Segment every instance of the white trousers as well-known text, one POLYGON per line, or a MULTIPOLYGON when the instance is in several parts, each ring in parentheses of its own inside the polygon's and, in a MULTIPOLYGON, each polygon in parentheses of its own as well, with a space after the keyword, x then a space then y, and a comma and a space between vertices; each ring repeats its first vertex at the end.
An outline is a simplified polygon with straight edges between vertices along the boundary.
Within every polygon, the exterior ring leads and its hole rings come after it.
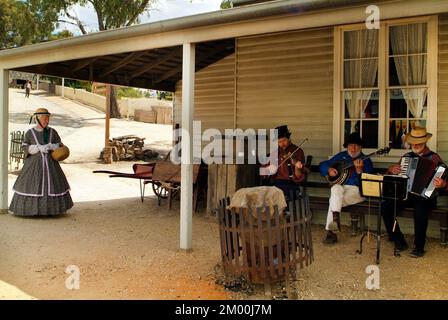
POLYGON ((342 185, 337 184, 331 187, 331 195, 329 201, 329 206, 325 230, 330 230, 329 226, 333 220, 333 212, 340 212, 343 207, 359 203, 364 201, 364 198, 360 196, 359 187, 351 185, 346 185, 342 186, 342 185))

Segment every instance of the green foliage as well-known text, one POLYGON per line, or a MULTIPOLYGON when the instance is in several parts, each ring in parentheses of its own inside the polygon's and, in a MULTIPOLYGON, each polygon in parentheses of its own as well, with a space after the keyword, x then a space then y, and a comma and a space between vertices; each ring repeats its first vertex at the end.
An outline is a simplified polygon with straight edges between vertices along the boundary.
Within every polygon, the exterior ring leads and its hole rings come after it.
POLYGON ((220 7, 222 9, 228 9, 233 7, 233 5, 232 0, 222 0, 220 7))
POLYGON ((63 31, 57 34, 52 34, 53 30, 57 27, 59 22, 64 22, 78 26, 82 34, 86 34, 85 24, 80 17, 75 16, 72 9, 75 5, 84 6, 90 3, 95 9, 100 31, 128 26, 139 22, 139 17, 146 12, 147 14, 151 7, 157 0, 46 0, 0 0, 0 49, 18 47, 34 43, 64 38, 74 36, 68 31, 63 31), (60 20, 61 14, 65 14, 66 19, 60 20))
POLYGON ((20 1, 14 0, 0 0, 0 49, 16 47, 47 40, 50 36, 55 26, 58 15, 58 10, 51 7, 40 6, 39 0, 24 0, 20 1))
POLYGON ((140 98, 144 97, 144 95, 141 91, 134 88, 128 87, 122 87, 117 90, 117 97, 120 98, 140 98))
POLYGON ((65 87, 69 87, 75 89, 83 89, 89 92, 93 91, 92 90, 92 83, 88 81, 82 81, 69 79, 65 79, 64 81, 64 85, 65 87))
POLYGON ((33 0, 39 2, 41 6, 46 8, 51 6, 53 8, 64 14, 66 18, 58 22, 64 22, 78 26, 82 34, 86 34, 87 32, 85 22, 83 22, 81 18, 75 15, 71 9, 76 5, 83 7, 90 3, 93 7, 96 13, 99 31, 113 29, 132 25, 139 22, 139 17, 146 12, 147 14, 152 6, 158 0, 73 0, 33 0))
POLYGON ((68 30, 64 30, 55 34, 51 34, 48 38, 47 40, 49 41, 61 39, 65 38, 69 38, 75 36, 68 30))
POLYGON ((172 92, 164 91, 157 91, 157 99, 162 100, 172 101, 173 99, 173 94, 172 92))

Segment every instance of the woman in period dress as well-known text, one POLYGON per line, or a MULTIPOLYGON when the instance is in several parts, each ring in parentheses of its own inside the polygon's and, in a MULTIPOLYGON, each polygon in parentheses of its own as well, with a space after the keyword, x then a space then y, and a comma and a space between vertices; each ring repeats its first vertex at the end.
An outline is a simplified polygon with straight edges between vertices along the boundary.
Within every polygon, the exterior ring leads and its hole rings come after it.
POLYGON ((52 216, 62 214, 72 207, 73 203, 70 194, 70 187, 64 174, 58 162, 51 157, 51 152, 63 145, 59 136, 56 130, 48 126, 50 114, 46 108, 38 108, 33 115, 31 120, 35 120, 36 126, 28 130, 25 135, 23 146, 25 155, 25 159, 23 167, 13 187, 14 194, 9 209, 14 215, 25 216, 52 216))

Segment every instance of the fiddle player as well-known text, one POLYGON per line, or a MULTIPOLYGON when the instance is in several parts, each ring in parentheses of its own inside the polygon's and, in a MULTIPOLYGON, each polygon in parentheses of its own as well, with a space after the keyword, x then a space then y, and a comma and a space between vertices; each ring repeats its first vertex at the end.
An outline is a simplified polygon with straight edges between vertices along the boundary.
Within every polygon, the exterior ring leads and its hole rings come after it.
MULTIPOLYGON (((400 229, 399 225, 394 216, 394 212, 398 213, 402 209, 406 207, 410 207, 414 208, 414 233, 415 237, 414 244, 414 248, 409 256, 417 258, 422 257, 425 253, 424 249, 428 224, 428 217, 432 209, 436 207, 437 201, 437 197, 427 199, 415 194, 408 193, 407 201, 395 201, 390 199, 383 201, 381 208, 381 213, 389 236, 389 240, 395 242, 395 251, 403 251, 408 249, 408 245, 400 229), (394 202, 396 205, 396 210, 394 210, 394 202)), ((419 127, 415 127, 405 137, 405 142, 411 145, 411 151, 403 156, 418 157, 423 157, 433 161, 436 165, 443 164, 441 157, 436 153, 430 150, 426 145, 427 141, 431 138, 432 134, 427 132, 425 128, 419 127)), ((389 174, 401 174, 401 161, 397 164, 391 165, 388 169, 389 174)), ((447 187, 447 182, 443 179, 437 177, 434 181, 435 188, 442 189, 447 187)), ((414 176, 425 175, 425 172, 416 172, 414 176)))
POLYGON ((276 166, 271 162, 268 167, 269 172, 271 173, 270 178, 270 184, 277 187, 283 191, 286 199, 289 199, 291 190, 295 194, 299 189, 299 185, 306 179, 307 170, 304 166, 305 160, 305 156, 303 150, 292 143, 290 138, 291 134, 286 124, 275 128, 277 130, 278 148, 278 161, 276 166))
POLYGON ((340 229, 340 214, 342 207, 362 202, 364 199, 360 194, 359 188, 361 173, 373 173, 373 165, 370 159, 361 160, 360 157, 365 156, 362 152, 363 141, 358 133, 354 132, 349 135, 344 145, 345 150, 337 154, 330 159, 319 164, 320 172, 322 176, 326 176, 335 177, 342 173, 331 166, 338 161, 342 161, 347 164, 353 162, 354 166, 349 167, 349 177, 344 185, 336 184, 331 187, 331 195, 329 201, 329 206, 325 228, 326 234, 323 243, 328 244, 333 244, 337 242, 337 236, 334 232, 340 229))

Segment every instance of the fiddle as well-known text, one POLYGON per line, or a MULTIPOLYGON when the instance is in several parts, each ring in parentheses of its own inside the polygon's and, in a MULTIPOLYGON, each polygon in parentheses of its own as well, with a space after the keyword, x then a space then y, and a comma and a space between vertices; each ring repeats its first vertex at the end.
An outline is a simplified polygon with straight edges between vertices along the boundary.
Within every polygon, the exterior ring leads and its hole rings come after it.
POLYGON ((281 162, 279 166, 283 165, 284 164, 288 161, 287 165, 289 174, 289 178, 291 179, 294 177, 295 167, 297 162, 292 156, 300 149, 302 145, 308 141, 308 139, 307 138, 303 140, 295 150, 291 152, 291 151, 286 154, 281 156, 281 162))
POLYGON ((291 154, 291 152, 289 152, 285 155, 281 155, 280 158, 282 164, 286 163, 288 170, 289 174, 289 178, 292 179, 294 175, 294 169, 295 163, 293 158, 292 157, 288 158, 291 154))

